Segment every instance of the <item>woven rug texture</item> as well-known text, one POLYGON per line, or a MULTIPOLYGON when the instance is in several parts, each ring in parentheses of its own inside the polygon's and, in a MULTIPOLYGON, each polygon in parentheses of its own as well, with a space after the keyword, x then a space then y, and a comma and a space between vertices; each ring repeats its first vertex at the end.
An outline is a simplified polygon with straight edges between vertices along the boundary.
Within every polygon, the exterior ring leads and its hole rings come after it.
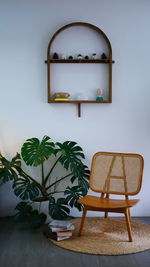
POLYGON ((108 219, 100 218, 86 218, 81 238, 78 235, 79 228, 81 220, 80 218, 72 220, 72 221, 75 226, 75 231, 73 232, 73 236, 69 239, 57 242, 57 241, 50 239, 52 242, 62 248, 77 252, 100 255, 118 255, 135 253, 150 249, 150 226, 136 221, 131 221, 132 232, 133 238, 133 242, 128 242, 128 235, 126 223, 124 219, 112 218, 106 218, 108 219))

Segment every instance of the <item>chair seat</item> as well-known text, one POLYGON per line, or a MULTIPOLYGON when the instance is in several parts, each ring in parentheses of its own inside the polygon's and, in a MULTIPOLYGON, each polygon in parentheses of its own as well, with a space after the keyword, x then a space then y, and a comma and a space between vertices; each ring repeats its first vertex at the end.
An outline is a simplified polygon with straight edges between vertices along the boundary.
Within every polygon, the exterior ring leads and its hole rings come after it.
POLYGON ((84 197, 83 197, 78 200, 78 203, 82 204, 88 209, 93 209, 100 210, 107 209, 108 211, 120 209, 129 208, 135 205, 139 200, 139 199, 128 200, 112 199, 104 198, 88 195, 84 197))

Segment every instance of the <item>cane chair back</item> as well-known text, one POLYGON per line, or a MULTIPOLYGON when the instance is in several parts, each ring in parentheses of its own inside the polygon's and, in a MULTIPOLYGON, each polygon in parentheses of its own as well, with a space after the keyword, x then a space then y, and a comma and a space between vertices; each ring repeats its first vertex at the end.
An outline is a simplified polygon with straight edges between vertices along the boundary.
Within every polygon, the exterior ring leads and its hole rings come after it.
POLYGON ((141 155, 137 154, 115 153, 102 152, 98 152, 93 156, 91 168, 90 183, 90 187, 93 191, 98 192, 111 194, 126 195, 136 195, 140 191, 142 182, 143 163, 143 159, 141 155))

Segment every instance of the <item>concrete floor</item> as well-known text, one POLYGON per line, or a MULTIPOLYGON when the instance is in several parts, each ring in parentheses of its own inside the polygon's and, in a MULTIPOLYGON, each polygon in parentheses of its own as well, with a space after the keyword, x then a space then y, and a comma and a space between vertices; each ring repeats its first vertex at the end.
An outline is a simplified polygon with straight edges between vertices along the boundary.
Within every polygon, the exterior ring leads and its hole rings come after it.
MULTIPOLYGON (((133 254, 118 256, 111 256, 91 255, 73 252, 66 250, 56 246, 45 238, 43 235, 43 228, 35 231, 31 231, 26 228, 18 225, 14 223, 13 218, 9 217, 5 218, 0 218, 0 266, 3 267, 82 267, 146 267, 150 267, 150 249, 143 252, 133 254)), ((137 217, 133 219, 135 219, 150 225, 150 217, 137 217)))

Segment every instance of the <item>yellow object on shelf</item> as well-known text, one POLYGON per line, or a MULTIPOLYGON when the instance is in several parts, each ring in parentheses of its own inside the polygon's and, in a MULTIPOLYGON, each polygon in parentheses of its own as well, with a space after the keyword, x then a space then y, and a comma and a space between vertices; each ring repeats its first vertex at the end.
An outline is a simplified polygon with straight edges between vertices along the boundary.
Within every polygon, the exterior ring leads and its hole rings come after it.
POLYGON ((70 99, 66 98, 55 98, 55 101, 68 101, 70 99))

